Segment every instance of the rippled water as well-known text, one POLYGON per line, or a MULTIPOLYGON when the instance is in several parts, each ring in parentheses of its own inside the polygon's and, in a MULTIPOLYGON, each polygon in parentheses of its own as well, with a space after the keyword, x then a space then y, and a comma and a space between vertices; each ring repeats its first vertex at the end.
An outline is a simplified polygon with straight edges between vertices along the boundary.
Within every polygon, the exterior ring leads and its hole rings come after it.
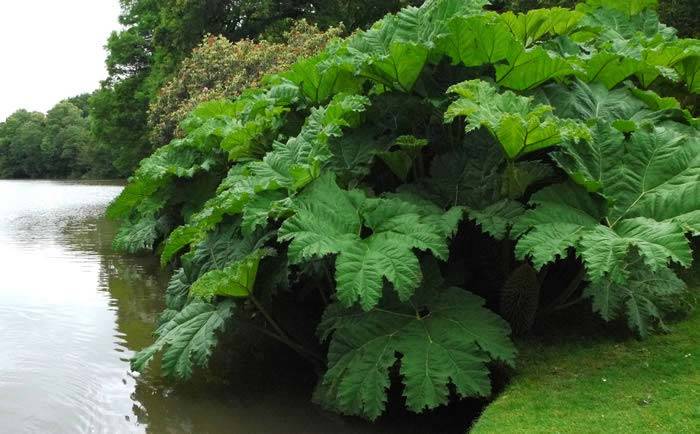
POLYGON ((33 181, 0 181, 0 433, 122 433, 141 432, 164 433, 293 433, 298 434, 391 432, 356 421, 330 416, 309 403, 309 389, 299 390, 299 383, 271 379, 267 382, 213 385, 205 382, 185 386, 169 384, 155 375, 136 376, 130 372, 128 361, 135 351, 150 343, 153 324, 162 307, 162 294, 165 278, 153 258, 126 257, 112 253, 109 246, 116 228, 102 218, 104 207, 120 192, 120 185, 33 181))

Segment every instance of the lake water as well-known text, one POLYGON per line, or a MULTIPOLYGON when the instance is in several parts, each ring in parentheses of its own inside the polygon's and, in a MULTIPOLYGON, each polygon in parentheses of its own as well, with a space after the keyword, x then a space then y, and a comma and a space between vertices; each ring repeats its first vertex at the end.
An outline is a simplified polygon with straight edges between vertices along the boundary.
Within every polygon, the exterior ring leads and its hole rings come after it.
POLYGON ((152 257, 129 257, 113 253, 109 247, 116 227, 102 217, 105 207, 121 190, 120 185, 43 181, 0 181, 0 433, 120 433, 143 432, 157 433, 310 434, 378 433, 407 432, 405 428, 372 426, 356 419, 343 419, 324 412, 310 403, 310 389, 289 373, 273 375, 264 372, 259 376, 270 381, 199 381, 186 385, 173 384, 153 374, 138 375, 130 372, 128 361, 134 352, 151 342, 153 326, 162 307, 162 293, 167 278, 152 257))

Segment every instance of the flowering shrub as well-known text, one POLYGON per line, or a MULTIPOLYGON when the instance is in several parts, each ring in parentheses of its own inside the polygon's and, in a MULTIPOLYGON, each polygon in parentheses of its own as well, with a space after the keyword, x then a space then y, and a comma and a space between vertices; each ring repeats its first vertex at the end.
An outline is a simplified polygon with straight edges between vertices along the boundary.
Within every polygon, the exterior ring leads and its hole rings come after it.
POLYGON ((333 39, 341 35, 344 30, 340 27, 332 27, 324 31, 304 20, 298 20, 285 35, 282 42, 258 41, 244 39, 234 43, 222 36, 206 35, 199 46, 194 49, 190 57, 184 60, 177 74, 163 86, 149 110, 149 126, 153 143, 157 146, 167 143, 173 138, 182 134, 176 127, 198 104, 210 100, 236 97, 245 89, 257 86, 263 76, 285 70, 300 58, 310 56, 320 51, 333 39))

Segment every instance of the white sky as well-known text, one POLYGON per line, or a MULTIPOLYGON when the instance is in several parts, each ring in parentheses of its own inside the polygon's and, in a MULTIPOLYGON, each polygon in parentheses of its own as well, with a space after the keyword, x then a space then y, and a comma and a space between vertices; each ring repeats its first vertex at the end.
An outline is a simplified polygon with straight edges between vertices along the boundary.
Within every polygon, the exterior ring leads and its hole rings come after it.
POLYGON ((19 108, 35 111, 45 112, 62 99, 95 90, 107 74, 104 62, 106 55, 104 46, 111 31, 118 29, 119 0, 0 0, 0 122, 19 108))

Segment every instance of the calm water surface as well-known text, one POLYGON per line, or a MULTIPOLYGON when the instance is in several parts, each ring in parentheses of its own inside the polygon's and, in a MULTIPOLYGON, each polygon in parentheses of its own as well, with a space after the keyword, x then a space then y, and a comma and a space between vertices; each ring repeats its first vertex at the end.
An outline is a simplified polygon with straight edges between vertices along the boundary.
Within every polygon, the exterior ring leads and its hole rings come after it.
POLYGON ((139 376, 130 372, 128 361, 135 351, 150 343, 153 324, 162 308, 162 293, 166 278, 152 258, 125 257, 111 252, 110 243, 116 228, 102 218, 105 206, 122 190, 120 186, 106 184, 36 181, 0 181, 0 433, 227 433, 240 434, 263 433, 333 434, 390 432, 352 420, 340 419, 322 412, 309 403, 308 389, 299 392, 299 384, 271 381, 254 387, 225 385, 217 386, 202 381, 190 386, 174 385, 148 374, 139 376))

